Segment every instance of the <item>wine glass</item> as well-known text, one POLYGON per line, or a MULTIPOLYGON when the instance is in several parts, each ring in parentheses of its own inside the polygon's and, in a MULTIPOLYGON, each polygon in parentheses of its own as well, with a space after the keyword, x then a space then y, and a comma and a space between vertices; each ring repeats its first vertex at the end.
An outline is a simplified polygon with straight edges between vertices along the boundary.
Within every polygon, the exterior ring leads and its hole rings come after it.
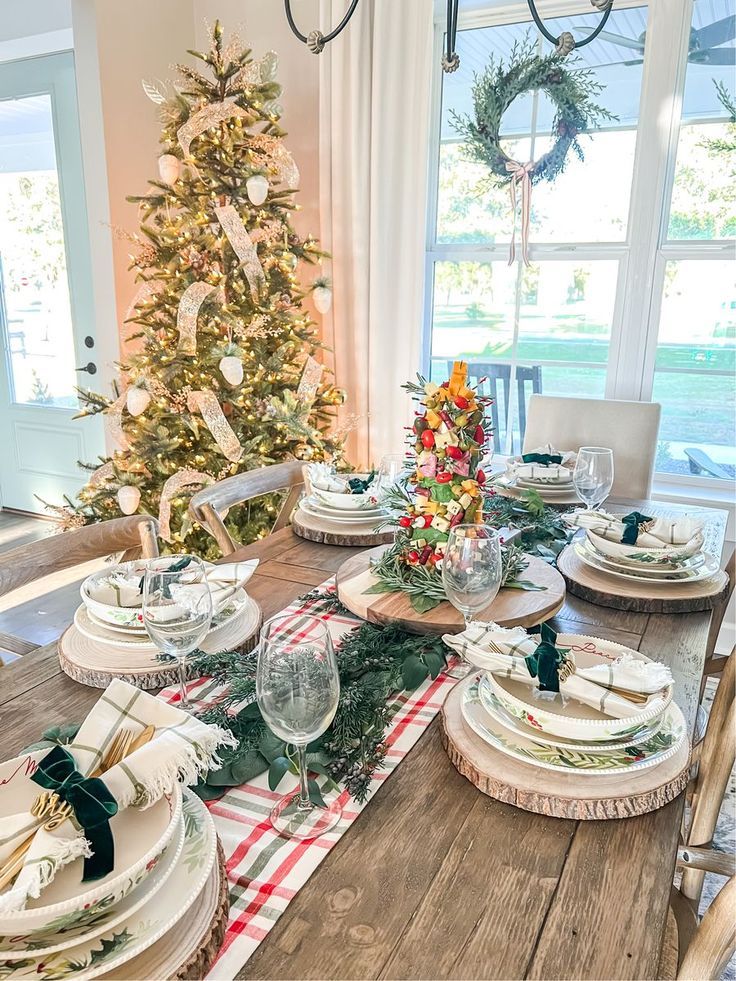
POLYGON ((327 730, 337 711, 340 687, 338 669, 328 629, 323 621, 313 616, 289 614, 272 618, 264 624, 261 632, 256 675, 256 695, 262 717, 273 733, 288 744, 296 747, 299 767, 299 788, 281 798, 271 810, 270 817, 273 827, 283 836, 298 839, 312 839, 333 828, 340 818, 342 811, 338 793, 321 791, 325 807, 310 800, 306 754, 307 745, 327 730))
POLYGON ((405 468, 405 455, 402 453, 387 454, 382 457, 376 481, 376 491, 378 496, 384 494, 392 488, 398 481, 401 474, 405 468))
POLYGON ((592 510, 599 507, 606 499, 613 485, 614 473, 613 451, 609 448, 590 446, 585 446, 578 450, 576 463, 573 475, 573 481, 576 493, 581 502, 585 505, 587 510, 592 510))
MULTIPOLYGON (((466 630, 476 614, 491 604, 500 589, 502 578, 501 544, 497 531, 488 525, 461 524, 451 529, 442 562, 442 577, 447 599, 463 614, 466 630)), ((448 672, 453 677, 463 677, 468 672, 468 664, 463 659, 459 667, 448 672)))
POLYGON ((150 638, 161 652, 176 657, 179 669, 180 702, 178 707, 186 711, 193 710, 186 689, 186 656, 196 649, 208 633, 213 613, 211 596, 204 565, 198 558, 190 555, 173 555, 152 561, 145 570, 143 589, 143 623, 150 638))

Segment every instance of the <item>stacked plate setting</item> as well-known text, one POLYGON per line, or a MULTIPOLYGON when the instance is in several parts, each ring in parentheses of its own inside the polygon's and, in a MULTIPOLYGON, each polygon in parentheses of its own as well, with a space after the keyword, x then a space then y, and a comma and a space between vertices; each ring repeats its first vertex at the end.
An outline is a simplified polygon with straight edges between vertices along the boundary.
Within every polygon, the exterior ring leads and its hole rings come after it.
MULTIPOLYGON (((672 685, 654 696, 642 697, 640 710, 625 718, 615 718, 574 698, 547 692, 500 675, 485 671, 465 690, 462 711, 466 723, 482 740, 500 752, 528 764, 559 772, 588 774, 592 776, 622 774, 658 765, 675 755, 687 737, 684 717, 672 698, 672 685)), ((571 650, 578 666, 587 667, 611 663, 625 653, 646 661, 643 655, 615 643, 585 636, 559 634, 557 644, 571 650)))
MULTIPOLYGON (((387 520, 387 511, 378 504, 377 492, 371 485, 365 493, 349 493, 347 489, 343 491, 328 491, 312 485, 310 494, 300 501, 299 509, 313 519, 330 524, 359 526, 368 532, 387 520)), ((364 474, 354 475, 365 478, 364 474)))
POLYGON ((572 481, 572 471, 569 464, 565 465, 555 464, 548 466, 537 464, 527 464, 519 463, 518 458, 514 461, 510 461, 507 471, 495 481, 496 485, 503 493, 504 489, 514 495, 521 495, 524 491, 533 490, 545 501, 552 504, 566 504, 578 502, 572 481))
POLYGON ((718 559, 702 550, 703 539, 701 535, 695 536, 688 545, 657 548, 625 544, 609 540, 593 529, 586 529, 583 535, 573 543, 575 554, 586 565, 611 577, 633 581, 644 582, 649 586, 670 586, 674 583, 694 583, 707 580, 719 574, 720 566, 718 559))
MULTIPOLYGON (((127 964, 126 977, 170 977, 200 941, 203 931, 183 930, 174 954, 163 950, 167 935, 193 907, 213 916, 216 910, 220 871, 216 866, 217 838, 211 817, 201 801, 190 791, 178 788, 146 809, 126 808, 109 821, 115 844, 115 867, 104 879, 83 883, 83 859, 79 858, 62 868, 37 899, 31 899, 21 911, 0 912, 0 975, 5 978, 62 979, 90 979, 127 964)), ((48 751, 43 750, 0 764, 0 817, 17 812, 19 799, 30 807, 40 788, 30 780, 36 761, 48 751)))

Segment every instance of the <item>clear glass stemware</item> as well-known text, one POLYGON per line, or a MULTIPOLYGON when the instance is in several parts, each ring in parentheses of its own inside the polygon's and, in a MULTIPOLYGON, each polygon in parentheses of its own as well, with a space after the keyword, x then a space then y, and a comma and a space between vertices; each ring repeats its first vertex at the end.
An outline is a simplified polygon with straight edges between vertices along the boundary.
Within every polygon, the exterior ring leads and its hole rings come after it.
POLYGON ((143 588, 143 623, 150 638, 160 651, 177 658, 179 670, 180 696, 179 708, 189 712, 192 708, 186 689, 186 656, 196 649, 208 633, 213 613, 211 596, 204 565, 197 557, 184 555, 174 555, 151 561, 145 572, 143 588))
POLYGON ((601 506, 608 496, 612 488, 614 477, 614 463, 612 450, 606 447, 584 446, 578 450, 576 463, 573 474, 573 481, 576 493, 580 501, 585 505, 587 510, 592 510, 601 506))
MULTIPOLYGON (((499 592, 502 576, 501 544, 497 531, 488 525, 460 524, 450 531, 442 564, 442 578, 447 598, 463 616, 467 628, 477 613, 489 606, 499 592)), ((449 672, 452 677, 464 677, 470 666, 463 660, 459 666, 449 672)))
POLYGON ((375 483, 376 485, 376 494, 380 501, 381 496, 392 489, 398 481, 401 474, 405 467, 405 455, 402 453, 387 454, 382 457, 375 483))
POLYGON ((323 790, 321 794, 325 807, 310 800, 306 747, 325 732, 331 723, 337 710, 340 688, 338 668, 329 632, 324 622, 315 617, 286 615, 272 618, 262 627, 258 657, 256 681, 257 701, 265 722, 277 737, 296 747, 299 767, 299 789, 279 799, 270 814, 272 826, 283 836, 302 839, 312 839, 331 829, 339 821, 342 811, 337 792, 323 790))

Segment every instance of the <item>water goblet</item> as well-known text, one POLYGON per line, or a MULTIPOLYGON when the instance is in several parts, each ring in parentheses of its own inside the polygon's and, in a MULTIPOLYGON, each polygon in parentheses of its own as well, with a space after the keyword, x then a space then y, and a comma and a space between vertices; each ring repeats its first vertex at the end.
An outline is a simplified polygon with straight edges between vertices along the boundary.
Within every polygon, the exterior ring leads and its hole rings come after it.
POLYGON ((573 475, 573 481, 576 493, 580 501, 585 505, 587 510, 592 510, 600 507, 607 497, 613 485, 614 473, 613 451, 609 448, 590 446, 584 446, 579 449, 573 475))
POLYGON ((143 586, 143 623, 150 638, 160 651, 178 659, 180 699, 178 707, 185 711, 191 711, 192 707, 186 689, 186 656, 196 649, 208 633, 213 613, 211 596, 203 563, 194 556, 175 555, 153 560, 146 569, 143 586))
MULTIPOLYGON (((496 529, 486 525, 461 524, 451 529, 442 562, 442 578, 447 598, 464 617, 466 629, 472 622, 475 615, 490 605, 498 593, 502 583, 501 543, 496 529)), ((451 677, 464 677, 470 666, 463 660, 458 667, 449 671, 451 677)))
POLYGON ((296 747, 299 770, 299 788, 279 800, 271 810, 270 819, 273 827, 283 836, 298 839, 312 839, 333 828, 339 820, 342 812, 338 792, 322 790, 321 794, 325 807, 310 798, 306 747, 327 730, 337 710, 340 687, 338 668, 329 632, 324 622, 316 617, 286 615, 275 617, 265 623, 261 631, 256 676, 256 696, 263 719, 274 734, 289 745, 296 747))

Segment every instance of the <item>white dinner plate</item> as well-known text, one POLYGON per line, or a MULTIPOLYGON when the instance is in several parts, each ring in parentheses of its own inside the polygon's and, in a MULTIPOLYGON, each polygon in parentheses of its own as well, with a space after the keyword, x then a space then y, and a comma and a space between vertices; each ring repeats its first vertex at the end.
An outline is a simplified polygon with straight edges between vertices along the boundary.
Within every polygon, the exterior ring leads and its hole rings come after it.
POLYGON ((622 567, 617 569, 604 565, 602 561, 594 557, 583 548, 579 543, 575 541, 573 545, 576 554, 584 563, 602 573, 627 580, 640 582, 644 581, 653 586, 666 585, 671 585, 675 583, 693 583, 709 579, 717 575, 720 570, 720 563, 711 555, 704 553, 704 561, 702 565, 689 573, 683 573, 673 572, 667 576, 657 575, 649 575, 647 570, 637 571, 622 567))
POLYGON ((593 544, 586 538, 576 539, 576 542, 592 560, 600 563, 610 570, 630 572, 639 575, 643 574, 657 578, 677 576, 686 577, 702 568, 706 562, 705 553, 700 553, 676 564, 668 563, 632 563, 625 560, 616 560, 598 552, 593 544))
POLYGON ((306 503, 309 509, 316 513, 331 517, 336 516, 344 517, 353 520, 364 518, 377 518, 387 516, 386 509, 378 508, 366 509, 358 511, 351 511, 334 508, 321 504, 310 497, 303 500, 302 503, 306 503))
POLYGON ((302 501, 299 507, 307 513, 319 518, 340 524, 344 524, 368 526, 376 526, 387 520, 386 514, 381 514, 376 517, 365 517, 357 512, 351 517, 346 517, 336 514, 326 514, 323 512, 319 512, 309 505, 302 501))

